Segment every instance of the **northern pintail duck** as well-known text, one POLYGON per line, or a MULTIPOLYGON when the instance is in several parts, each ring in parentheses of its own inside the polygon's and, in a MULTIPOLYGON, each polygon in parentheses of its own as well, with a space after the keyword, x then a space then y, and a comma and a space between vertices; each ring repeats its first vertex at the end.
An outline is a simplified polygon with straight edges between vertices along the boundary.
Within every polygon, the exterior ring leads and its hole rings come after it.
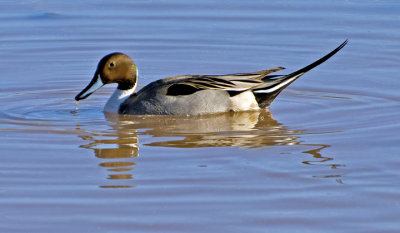
POLYGON ((340 50, 347 44, 347 39, 338 47, 323 57, 311 64, 292 73, 285 75, 269 75, 285 68, 279 67, 248 73, 241 73, 225 75, 186 75, 164 78, 151 83, 136 92, 138 77, 138 69, 130 57, 121 53, 113 53, 101 58, 93 78, 86 88, 81 91, 75 98, 78 101, 84 99, 106 84, 117 83, 117 88, 107 102, 104 108, 104 112, 113 112, 123 114, 179 115, 194 115, 216 113, 232 111, 242 111, 257 110, 268 107, 271 103, 282 90, 298 78, 310 70, 324 62, 340 50))

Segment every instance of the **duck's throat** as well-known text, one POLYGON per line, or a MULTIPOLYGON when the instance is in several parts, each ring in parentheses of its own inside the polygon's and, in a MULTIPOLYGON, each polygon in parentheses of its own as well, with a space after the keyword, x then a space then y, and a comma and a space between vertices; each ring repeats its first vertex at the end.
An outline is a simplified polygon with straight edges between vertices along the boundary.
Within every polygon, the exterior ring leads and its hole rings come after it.
POLYGON ((135 89, 135 88, 130 89, 126 90, 121 90, 117 88, 108 100, 105 105, 104 110, 105 112, 109 112, 118 113, 119 108, 122 103, 132 94, 134 93, 135 89))

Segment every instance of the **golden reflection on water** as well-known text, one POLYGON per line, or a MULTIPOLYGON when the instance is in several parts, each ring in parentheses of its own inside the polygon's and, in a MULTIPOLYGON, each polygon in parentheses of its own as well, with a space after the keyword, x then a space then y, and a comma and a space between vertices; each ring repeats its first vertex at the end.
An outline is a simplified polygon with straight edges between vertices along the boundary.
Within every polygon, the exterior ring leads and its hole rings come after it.
POLYGON ((275 145, 279 145, 298 144, 297 137, 293 135, 302 133, 302 130, 291 130, 279 123, 274 119, 269 111, 262 111, 258 112, 233 112, 214 115, 202 116, 134 116, 128 115, 106 114, 106 118, 110 121, 114 122, 115 129, 120 138, 124 135, 129 135, 133 136, 136 132, 136 142, 137 140, 137 131, 140 130, 142 135, 150 135, 156 138, 163 138, 163 139, 147 144, 149 146, 154 146, 184 148, 213 147, 226 147, 230 146, 246 148, 252 148, 275 145))
MULTIPOLYGON (((113 159, 115 160, 100 163, 100 167, 105 167, 111 173, 107 179, 118 180, 129 180, 134 178, 132 171, 136 163, 124 160, 139 157, 139 135, 151 135, 154 142, 143 144, 149 146, 184 148, 215 147, 229 147, 252 148, 281 145, 295 145, 314 146, 318 148, 302 152, 312 155, 314 160, 303 161, 304 164, 311 165, 318 163, 326 163, 334 158, 321 156, 321 150, 331 145, 303 144, 298 135, 304 134, 304 130, 293 130, 275 120, 270 111, 265 110, 257 112, 233 112, 215 115, 199 116, 144 116, 109 114, 104 115, 109 122, 112 130, 91 132, 78 136, 87 142, 80 147, 93 150, 96 157, 103 159, 113 159)), ((135 186, 123 185, 114 186, 100 186, 108 188, 126 188, 135 186)), ((343 165, 335 164, 330 164, 332 169, 343 165)), ((76 128, 80 130, 79 124, 76 128)))

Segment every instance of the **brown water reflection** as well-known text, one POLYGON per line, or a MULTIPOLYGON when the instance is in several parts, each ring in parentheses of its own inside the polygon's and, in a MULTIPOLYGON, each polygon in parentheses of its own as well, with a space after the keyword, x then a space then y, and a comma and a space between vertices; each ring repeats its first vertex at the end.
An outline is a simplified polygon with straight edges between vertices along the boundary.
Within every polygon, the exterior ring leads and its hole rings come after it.
MULTIPOLYGON (((318 147, 315 149, 304 151, 303 153, 311 154, 313 156, 313 160, 309 160, 301 162, 304 164, 311 165, 319 165, 324 164, 322 165, 328 166, 332 169, 336 169, 340 167, 344 167, 346 166, 344 164, 330 163, 327 162, 335 160, 334 159, 334 158, 322 155, 321 152, 323 149, 331 147, 330 145, 310 144, 301 144, 304 145, 310 146, 314 146, 318 147)), ((315 176, 315 175, 312 177, 319 178, 336 178, 336 182, 342 184, 343 182, 341 179, 342 175, 338 174, 329 174, 331 175, 319 176, 315 176)))
MULTIPOLYGON (((112 172, 107 179, 133 179, 131 172, 136 163, 131 160, 139 156, 139 136, 150 135, 153 141, 142 145, 158 147, 191 148, 212 147, 225 147, 256 148, 270 146, 279 146, 294 145, 312 147, 317 149, 307 150, 303 152, 312 155, 313 160, 303 161, 303 164, 314 165, 323 163, 333 169, 344 165, 336 164, 325 164, 334 158, 323 156, 320 152, 331 145, 313 144, 306 144, 298 138, 304 133, 305 129, 292 129, 275 120, 269 110, 250 112, 233 112, 214 115, 198 116, 146 116, 122 115, 106 113, 105 117, 110 123, 111 130, 101 131, 83 131, 77 123, 77 131, 85 132, 78 136, 86 142, 79 147, 93 150, 95 157, 102 159, 115 159, 111 161, 103 162, 99 165, 112 172)), ((100 186, 118 188, 131 186, 119 186, 100 186)))
POLYGON ((168 138, 165 140, 159 140, 145 145, 154 146, 184 148, 211 147, 226 147, 230 146, 250 148, 275 145, 279 145, 298 144, 296 134, 301 134, 303 130, 290 130, 285 126, 277 122, 269 111, 262 111, 260 112, 234 112, 215 115, 203 116, 193 116, 189 117, 183 116, 139 116, 113 115, 107 114, 106 118, 114 123, 113 127, 116 131, 118 138, 122 139, 126 139, 126 135, 133 136, 139 129, 142 135, 150 135, 156 138, 168 138))

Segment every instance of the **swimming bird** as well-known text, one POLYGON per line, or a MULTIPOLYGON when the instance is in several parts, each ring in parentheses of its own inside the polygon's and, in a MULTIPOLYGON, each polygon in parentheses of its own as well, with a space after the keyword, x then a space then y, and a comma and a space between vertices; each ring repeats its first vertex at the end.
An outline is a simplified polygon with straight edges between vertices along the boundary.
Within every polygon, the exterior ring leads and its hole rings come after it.
POLYGON ((166 78, 155 81, 142 88, 136 92, 138 80, 138 70, 135 64, 129 56, 118 52, 107 55, 100 60, 92 80, 75 98, 76 101, 84 99, 106 84, 117 83, 118 86, 105 105, 104 111, 122 114, 159 115, 195 115, 217 113, 233 111, 248 111, 268 108, 271 103, 282 90, 305 73, 329 59, 347 44, 347 39, 338 47, 320 59, 292 73, 285 75, 272 75, 270 74, 285 68, 279 67, 248 73, 240 73, 224 75, 184 75, 166 78))

